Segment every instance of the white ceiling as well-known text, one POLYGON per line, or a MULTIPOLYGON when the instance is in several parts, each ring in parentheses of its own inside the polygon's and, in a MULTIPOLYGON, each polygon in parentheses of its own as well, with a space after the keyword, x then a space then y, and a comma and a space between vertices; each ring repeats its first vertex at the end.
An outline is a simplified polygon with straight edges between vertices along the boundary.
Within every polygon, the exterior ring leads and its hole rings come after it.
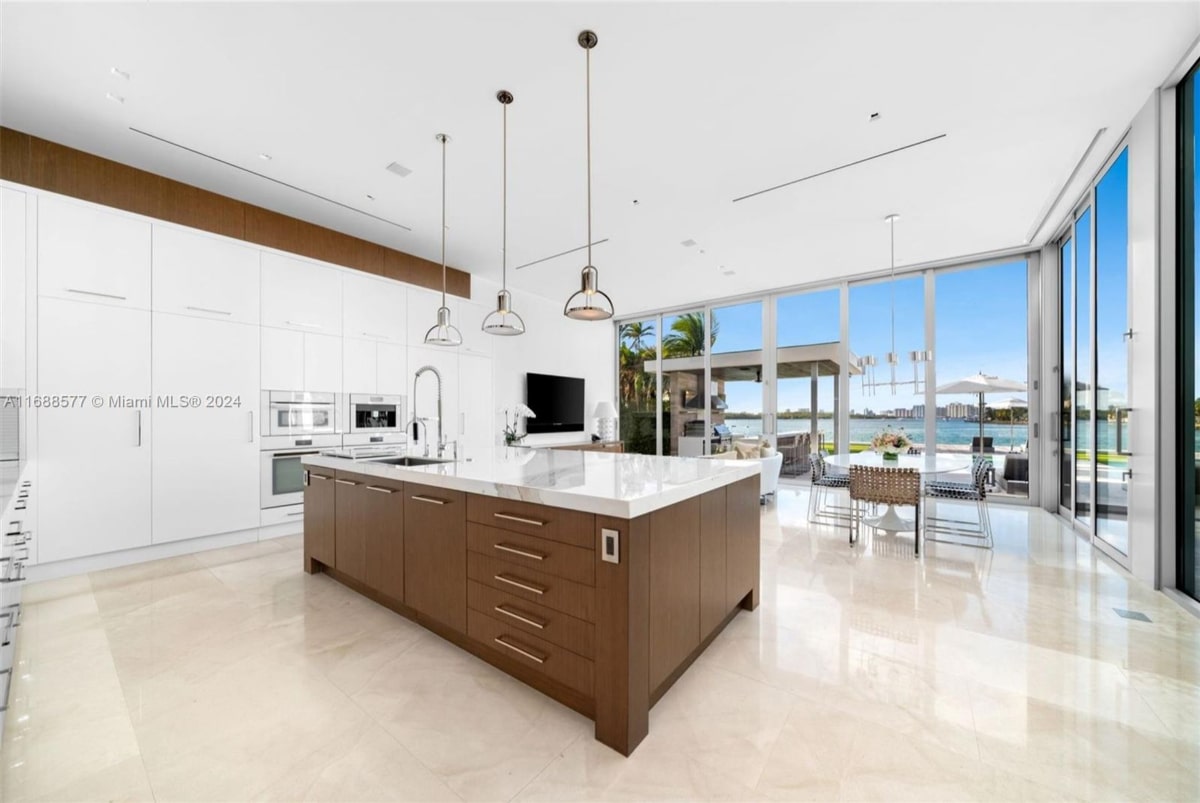
MULTIPOLYGON (((585 243, 584 56, 574 37, 587 26, 600 36, 592 57, 595 238, 611 238, 593 257, 619 314, 886 268, 888 250, 885 214, 898 211, 897 256, 901 265, 1020 246, 1099 128, 1107 127, 1081 182, 1099 167, 1138 110, 1200 32, 1200 3, 694 3, 498 4, 3 4, 0 123, 435 260, 438 256, 439 131, 449 132, 449 262, 494 281, 500 273, 500 106, 493 97, 503 87, 517 96, 509 115, 509 265, 520 265, 585 243), (132 126, 413 228, 408 232, 132 133, 132 126), (938 141, 736 204, 738 196, 943 133, 938 141), (415 171, 403 180, 383 170, 393 159, 415 171)), ((560 301, 577 287, 581 253, 509 273, 514 286, 560 301)))

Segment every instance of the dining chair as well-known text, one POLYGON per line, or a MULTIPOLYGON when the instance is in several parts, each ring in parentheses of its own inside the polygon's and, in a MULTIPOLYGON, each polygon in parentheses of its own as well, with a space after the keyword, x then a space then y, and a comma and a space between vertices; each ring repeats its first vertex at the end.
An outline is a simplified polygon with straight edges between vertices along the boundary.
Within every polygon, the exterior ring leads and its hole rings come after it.
POLYGON ((920 557, 921 529, 921 477, 917 469, 851 465, 849 473, 849 492, 851 503, 851 515, 849 541, 852 547, 857 541, 863 515, 862 504, 867 503, 915 507, 914 530, 914 557, 920 557))
POLYGON ((992 549, 994 544, 987 500, 987 477, 992 464, 987 457, 976 456, 972 466, 972 478, 970 482, 932 481, 925 483, 925 497, 935 499, 974 502, 977 509, 977 517, 975 521, 937 516, 927 516, 927 539, 933 541, 987 549, 992 549), (938 537, 939 534, 954 537, 938 537))
POLYGON ((830 474, 822 451, 819 450, 813 454, 811 464, 812 470, 808 521, 813 522, 822 517, 830 517, 840 519, 848 517, 849 512, 847 508, 832 505, 832 511, 846 510, 846 513, 836 512, 830 512, 823 510, 821 504, 830 490, 842 489, 849 487, 849 476, 845 474, 830 474))

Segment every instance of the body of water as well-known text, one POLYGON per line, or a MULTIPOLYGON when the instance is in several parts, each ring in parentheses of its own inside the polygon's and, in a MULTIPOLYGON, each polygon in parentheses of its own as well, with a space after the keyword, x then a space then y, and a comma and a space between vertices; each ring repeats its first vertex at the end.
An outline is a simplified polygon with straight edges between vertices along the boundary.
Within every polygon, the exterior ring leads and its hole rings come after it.
MULTIPOLYGON (((917 443, 924 443, 924 419, 849 419, 850 442, 868 443, 876 433, 887 427, 897 430, 902 429, 917 443)), ((941 419, 936 422, 937 443, 944 445, 969 446, 979 434, 979 422, 941 419)), ((1012 425, 988 422, 984 426, 984 436, 993 438, 993 447, 1006 452, 1011 447, 1019 449, 1028 443, 1028 426, 1025 422, 1012 425)), ((750 437, 761 433, 761 419, 729 418, 724 421, 737 437, 750 437)), ((1101 419, 1098 423, 1098 439, 1101 450, 1110 451, 1116 450, 1116 426, 1111 422, 1101 419)), ((808 432, 812 423, 807 419, 779 419, 778 432, 808 432)), ((818 428, 827 442, 833 441, 833 419, 818 419, 818 428)))

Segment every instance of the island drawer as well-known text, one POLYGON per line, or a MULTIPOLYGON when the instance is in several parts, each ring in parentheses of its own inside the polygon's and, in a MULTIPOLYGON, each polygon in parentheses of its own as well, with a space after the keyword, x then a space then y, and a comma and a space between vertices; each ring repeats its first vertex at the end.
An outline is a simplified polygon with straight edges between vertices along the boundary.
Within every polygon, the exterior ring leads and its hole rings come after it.
POLYGON ((473 494, 468 497, 467 517, 470 521, 561 542, 588 549, 594 549, 595 533, 595 518, 593 514, 513 500, 473 494))
POLYGON ((469 610, 468 615, 468 636, 496 651, 589 697, 593 696, 593 662, 545 640, 509 626, 475 610, 469 610))
POLYGON ((594 586, 595 555, 593 551, 555 541, 489 526, 475 522, 468 522, 468 547, 477 552, 502 559, 534 570, 588 585, 594 586))
POLYGON ((471 609, 485 614, 523 632, 546 640, 586 658, 594 658, 594 628, 592 624, 560 612, 472 580, 468 582, 468 605, 471 609))
POLYGON ((594 588, 472 551, 468 553, 468 577, 483 584, 589 622, 594 622, 594 588))

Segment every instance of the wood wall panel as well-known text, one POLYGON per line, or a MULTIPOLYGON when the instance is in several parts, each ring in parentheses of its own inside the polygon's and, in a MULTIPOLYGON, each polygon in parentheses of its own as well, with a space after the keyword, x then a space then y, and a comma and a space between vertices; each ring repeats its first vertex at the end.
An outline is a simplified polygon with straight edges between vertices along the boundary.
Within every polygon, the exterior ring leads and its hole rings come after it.
POLYGON ((701 549, 700 498, 696 497, 650 513, 650 574, 653 580, 650 590, 650 634, 649 673, 650 689, 654 690, 671 676, 674 670, 684 662, 701 641, 700 624, 700 553, 701 549))
MULTIPOLYGON (((0 127, 0 179, 159 219, 431 289, 440 289, 442 280, 440 264, 291 217, 10 129, 0 127)), ((448 267, 446 277, 447 293, 470 298, 470 273, 448 267)))

